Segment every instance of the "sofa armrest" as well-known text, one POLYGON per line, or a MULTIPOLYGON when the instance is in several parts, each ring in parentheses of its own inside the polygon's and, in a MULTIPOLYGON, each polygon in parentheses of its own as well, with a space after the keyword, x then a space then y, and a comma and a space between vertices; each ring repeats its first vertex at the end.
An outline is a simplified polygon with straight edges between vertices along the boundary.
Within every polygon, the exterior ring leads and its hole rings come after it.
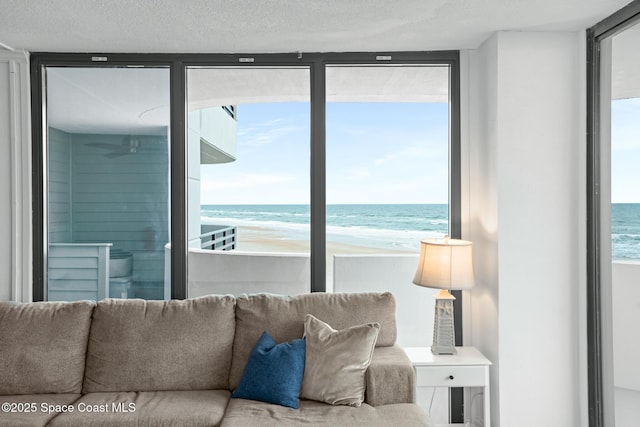
POLYGON ((397 345, 385 347, 375 347, 373 354, 372 361, 365 375, 366 386, 365 401, 368 405, 376 406, 388 404, 403 403, 415 403, 415 372, 412 364, 403 349, 397 345))

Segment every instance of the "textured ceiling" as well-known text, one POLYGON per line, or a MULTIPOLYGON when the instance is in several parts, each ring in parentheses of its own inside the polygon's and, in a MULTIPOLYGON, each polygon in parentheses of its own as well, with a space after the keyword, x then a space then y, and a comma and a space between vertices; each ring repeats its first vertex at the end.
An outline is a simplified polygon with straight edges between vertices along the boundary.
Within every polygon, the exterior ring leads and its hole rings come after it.
MULTIPOLYGON (((496 31, 575 31, 587 28, 626 5, 629 0, 284 0, 0 0, 0 49, 22 49, 38 52, 235 53, 387 51, 414 51, 475 48, 496 31)), ((336 87, 353 90, 347 97, 354 100, 360 87, 388 88, 378 94, 381 99, 388 99, 391 93, 397 94, 397 87, 389 83, 423 76, 372 75, 370 80, 360 72, 361 81, 356 85, 347 77, 344 84, 337 81, 336 87), (389 84, 380 85, 380 77, 389 84)), ((87 94, 88 87, 92 87, 90 95, 113 111, 129 112, 109 100, 108 91, 99 92, 96 85, 78 85, 82 78, 60 76, 61 102, 66 106, 74 94, 87 94)), ((635 96, 640 90, 636 77, 640 64, 637 60, 632 66, 619 66, 613 81, 615 97, 635 96)), ((144 98, 135 109, 137 119, 152 127, 166 109, 166 100, 144 98)), ((637 52, 639 32, 630 33, 615 43, 614 59, 635 57, 624 52, 637 52)), ((193 108, 212 104, 209 76, 199 85, 202 97, 191 102, 193 108)), ((425 97, 446 98, 446 93, 431 92, 423 94, 402 94, 404 100, 413 95, 417 100, 428 101, 425 97)), ((217 99, 217 103, 235 103, 239 100, 217 99)), ((66 117, 52 118, 62 126, 66 117)), ((66 126, 85 126, 77 121, 66 126)), ((255 80, 253 88, 265 81, 255 80)), ((251 96, 255 99, 257 91, 251 90, 251 96)), ((372 101, 369 89, 366 101, 372 101)), ((446 85, 430 84, 432 88, 446 85)))
POLYGON ((590 26, 627 4, 629 0, 321 0, 72 0, 0 0, 0 46, 33 51, 82 52, 218 52, 222 53, 383 51, 459 49, 476 47, 496 30, 579 30, 590 26))

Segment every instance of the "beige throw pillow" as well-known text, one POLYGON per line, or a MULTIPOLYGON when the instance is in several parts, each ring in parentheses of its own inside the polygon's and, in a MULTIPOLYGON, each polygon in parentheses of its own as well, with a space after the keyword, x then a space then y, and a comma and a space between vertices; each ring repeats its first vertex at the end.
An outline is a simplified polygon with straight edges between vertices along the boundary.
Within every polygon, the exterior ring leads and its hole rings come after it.
POLYGON ((380 323, 369 323, 348 328, 338 331, 308 313, 305 317, 304 334, 306 341, 306 355, 304 375, 300 394, 302 398, 324 402, 333 405, 339 405, 360 406, 364 400, 365 386, 365 373, 371 362, 372 355, 380 328, 380 323))

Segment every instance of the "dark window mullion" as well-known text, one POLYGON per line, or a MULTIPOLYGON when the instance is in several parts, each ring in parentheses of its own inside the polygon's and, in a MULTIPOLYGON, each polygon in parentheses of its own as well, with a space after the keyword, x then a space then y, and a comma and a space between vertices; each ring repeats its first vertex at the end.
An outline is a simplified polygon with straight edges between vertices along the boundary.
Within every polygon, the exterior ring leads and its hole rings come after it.
MULTIPOLYGON (((451 59, 449 77, 449 102, 450 108, 449 123, 449 150, 450 154, 449 165, 449 231, 451 236, 458 239, 462 237, 461 222, 461 149, 460 108, 460 87, 459 54, 457 51, 455 57, 451 59)), ((462 388, 451 388, 450 393, 450 419, 452 423, 464 423, 464 394, 462 388)), ((462 291, 452 291, 455 297, 454 304, 455 346, 463 346, 463 316, 462 291)))
POLYGON ((318 60, 311 67, 311 135, 310 148, 311 216, 310 223, 311 233, 310 237, 311 243, 311 292, 326 292, 326 93, 325 64, 318 60))
POLYGON ((174 61, 170 70, 171 121, 170 138, 170 176, 171 248, 171 299, 187 299, 187 278, 187 196, 186 113, 186 68, 181 61, 174 61))
POLYGON ((44 100, 43 96, 44 78, 43 66, 38 58, 32 58, 30 66, 31 78, 31 109, 32 131, 32 181, 33 249, 33 272, 32 301, 45 301, 44 273, 46 268, 45 234, 44 219, 45 214, 44 207, 45 172, 44 165, 43 119, 44 109, 44 100))

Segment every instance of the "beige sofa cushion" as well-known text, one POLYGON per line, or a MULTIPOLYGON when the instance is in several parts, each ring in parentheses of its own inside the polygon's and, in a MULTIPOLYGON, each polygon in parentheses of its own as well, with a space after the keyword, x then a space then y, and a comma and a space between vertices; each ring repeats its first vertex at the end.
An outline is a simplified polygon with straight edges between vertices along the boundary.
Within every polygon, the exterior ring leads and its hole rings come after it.
POLYGON ((55 393, 81 393, 91 316, 95 303, 87 301, 68 303, 42 302, 19 304, 0 301, 0 395, 55 393))
POLYGON ((267 331, 277 342, 283 342, 302 337, 304 332, 304 320, 306 314, 311 314, 327 322, 335 329, 342 329, 361 324, 376 322, 381 325, 376 346, 389 346, 394 344, 396 339, 395 300, 391 293, 379 293, 337 294, 315 293, 288 297, 264 294, 238 296, 236 302, 236 331, 233 350, 233 358, 229 380, 230 389, 235 389, 238 385, 251 350, 263 332, 267 331))
POLYGON ((374 350, 371 363, 365 374, 366 387, 365 402, 373 406, 401 403, 411 403, 415 402, 416 377, 414 368, 410 360, 402 348, 397 345, 386 347, 379 347, 374 350))
POLYGON ((364 400, 365 394, 365 373, 370 364, 380 326, 377 322, 354 326, 338 331, 334 329, 328 324, 308 313, 305 320, 306 355, 302 385, 299 396, 306 399, 319 401, 334 405, 341 405, 360 406, 364 400))
POLYGON ((99 393, 90 393, 85 395, 74 404, 76 410, 72 413, 64 413, 56 417, 48 426, 52 427, 138 427, 142 426, 157 427, 171 427, 175 426, 194 427, 210 427, 219 426, 231 394, 225 390, 198 390, 192 391, 121 392, 99 393))
POLYGON ((376 407, 364 404, 359 407, 345 406, 334 406, 314 401, 301 400, 299 410, 266 403, 239 399, 231 399, 220 427, 247 427, 251 426, 268 427, 295 427, 302 426, 325 427, 391 427, 427 427, 432 425, 427 417, 416 404, 399 404, 376 407))
POLYGON ((156 301, 107 299, 97 303, 91 327, 83 392, 180 390, 227 389, 235 326, 234 309, 235 299, 230 296, 207 296, 188 300, 156 301))
POLYGON ((33 406, 29 406, 29 412, 24 411, 20 412, 0 412, 0 427, 45 427, 52 419, 58 415, 57 409, 65 410, 82 396, 79 394, 36 394, 34 395, 22 395, 0 396, 0 403, 19 404, 26 404, 35 405, 36 411, 32 411, 33 406))

